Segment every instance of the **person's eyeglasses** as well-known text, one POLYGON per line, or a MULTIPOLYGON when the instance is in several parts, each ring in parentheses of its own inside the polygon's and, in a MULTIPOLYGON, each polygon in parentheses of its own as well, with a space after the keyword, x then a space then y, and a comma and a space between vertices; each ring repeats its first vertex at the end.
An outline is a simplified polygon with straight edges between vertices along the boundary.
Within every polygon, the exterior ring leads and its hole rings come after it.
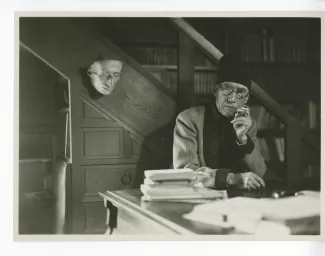
POLYGON ((237 99, 242 99, 248 96, 249 95, 249 91, 248 90, 243 88, 235 89, 229 85, 220 85, 219 83, 218 87, 219 86, 223 94, 227 96, 231 95, 234 91, 236 94, 237 99))

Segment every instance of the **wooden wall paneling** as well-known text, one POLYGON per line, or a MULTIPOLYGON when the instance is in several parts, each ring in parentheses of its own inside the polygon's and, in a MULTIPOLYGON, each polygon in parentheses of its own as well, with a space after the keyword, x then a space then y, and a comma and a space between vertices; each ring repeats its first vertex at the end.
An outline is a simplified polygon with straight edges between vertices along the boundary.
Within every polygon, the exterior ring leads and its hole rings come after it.
POLYGON ((104 192, 107 190, 113 190, 126 189, 131 188, 133 183, 137 168, 137 164, 122 164, 118 165, 104 165, 84 166, 82 167, 83 179, 83 195, 84 200, 89 201, 88 197, 92 197, 92 200, 97 201, 102 199, 98 196, 98 192, 104 192))
POLYGON ((82 100, 81 104, 82 118, 80 124, 81 127, 121 127, 121 125, 119 124, 109 116, 108 115, 104 116, 96 109, 90 105, 90 104, 83 100, 82 100))
POLYGON ((106 221, 106 210, 104 206, 103 208, 103 202, 97 202, 95 203, 83 203, 82 207, 83 217, 84 222, 83 223, 83 233, 96 234, 104 234, 107 228, 106 221))
POLYGON ((141 153, 142 147, 143 147, 142 143, 129 133, 131 148, 130 146, 131 150, 131 153, 132 157, 139 157, 141 153))
MULTIPOLYGON (((89 105, 85 102, 81 102, 83 103, 83 115, 84 113, 83 118, 86 119, 93 119, 91 120, 96 119, 105 119, 105 117, 103 116, 94 109, 89 105)), ((112 121, 112 119, 109 119, 106 117, 107 120, 112 121)))
POLYGON ((82 128, 82 157, 85 159, 92 159, 115 158, 123 158, 123 147, 124 149, 123 136, 124 138, 123 128, 112 128, 109 127, 105 128, 82 128))
POLYGON ((132 141, 128 131, 127 130, 122 128, 123 130, 123 158, 126 159, 130 159, 132 155, 132 141))

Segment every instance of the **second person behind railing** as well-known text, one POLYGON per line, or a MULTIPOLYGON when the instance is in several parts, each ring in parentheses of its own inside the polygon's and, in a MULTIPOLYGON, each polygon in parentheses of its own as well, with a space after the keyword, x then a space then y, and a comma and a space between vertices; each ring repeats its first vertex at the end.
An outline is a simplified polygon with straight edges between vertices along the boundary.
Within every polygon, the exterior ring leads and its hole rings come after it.
POLYGON ((262 178, 266 171, 266 166, 264 160, 259 151, 259 147, 256 135, 257 131, 256 122, 251 118, 248 110, 243 108, 248 101, 251 84, 251 78, 246 68, 238 61, 232 57, 228 56, 223 56, 220 61, 217 77, 217 83, 214 89, 215 104, 212 106, 202 106, 194 107, 184 111, 177 116, 174 132, 173 157, 173 168, 189 168, 193 169, 197 172, 206 174, 205 176, 199 175, 195 182, 202 182, 204 186, 219 189, 225 189, 230 186, 247 189, 258 189, 266 186, 262 178))

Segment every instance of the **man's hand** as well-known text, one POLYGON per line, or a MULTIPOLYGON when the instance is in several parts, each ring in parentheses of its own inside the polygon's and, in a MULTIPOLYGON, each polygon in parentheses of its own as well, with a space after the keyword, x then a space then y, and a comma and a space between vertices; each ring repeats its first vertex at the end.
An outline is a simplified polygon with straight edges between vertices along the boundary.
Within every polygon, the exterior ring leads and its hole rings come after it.
POLYGON ((246 135, 253 123, 251 118, 249 112, 245 112, 244 115, 240 116, 236 113, 234 118, 231 122, 233 125, 235 132, 236 132, 237 140, 240 144, 242 144, 246 143, 247 139, 247 137, 246 135))
POLYGON ((204 187, 211 188, 215 186, 215 183, 216 169, 212 169, 205 167, 201 167, 194 172, 195 175, 192 180, 192 184, 195 185, 199 185, 201 182, 204 187))
POLYGON ((234 186, 238 188, 244 189, 253 190, 266 187, 264 182, 263 179, 256 174, 252 172, 247 172, 245 173, 229 173, 227 177, 227 184, 231 186, 234 186))

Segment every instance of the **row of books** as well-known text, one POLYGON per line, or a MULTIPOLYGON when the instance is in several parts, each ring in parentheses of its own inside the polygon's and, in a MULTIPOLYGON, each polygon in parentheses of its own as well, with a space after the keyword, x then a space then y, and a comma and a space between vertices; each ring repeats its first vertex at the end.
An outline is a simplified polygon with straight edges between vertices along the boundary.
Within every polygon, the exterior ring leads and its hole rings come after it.
POLYGON ((195 72, 194 76, 195 92, 202 93, 212 93, 215 86, 217 82, 217 77, 216 73, 206 72, 195 72))
POLYGON ((306 97, 306 84, 310 84, 309 85, 308 93, 311 95, 316 93, 320 85, 320 74, 319 69, 305 69, 298 70, 294 68, 264 68, 256 67, 251 69, 252 79, 261 87, 273 97, 276 99, 283 99, 292 100, 301 99, 306 97))
POLYGON ((293 38, 286 35, 280 34, 279 33, 272 35, 265 38, 266 42, 265 45, 267 54, 264 62, 292 63, 314 63, 312 62, 320 63, 320 44, 318 45, 315 43, 310 42, 304 38, 293 38))
MULTIPOLYGON (((133 58, 138 62, 143 65, 177 65, 177 47, 161 47, 131 46, 126 46, 122 48, 133 58)), ((208 60, 198 51, 196 49, 194 57, 194 64, 198 66, 213 67, 215 66, 208 60)))
MULTIPOLYGON (((195 92, 200 93, 212 93, 217 81, 217 76, 215 72, 203 71, 195 71, 194 76, 195 92)), ((148 71, 161 82, 169 89, 174 90, 176 91, 178 82, 177 79, 177 72, 175 71, 159 70, 152 70, 148 67, 148 71)))
POLYGON ((261 38, 261 34, 257 33, 251 34, 238 33, 236 34, 231 34, 230 33, 228 42, 229 46, 227 47, 229 52, 230 53, 245 62, 261 63, 262 61, 262 53, 261 38))
MULTIPOLYGON (((304 93, 303 92, 306 83, 311 84, 311 90, 316 90, 317 84, 319 84, 319 79, 315 71, 307 72, 298 72, 294 69, 265 69, 257 67, 251 70, 252 77, 254 81, 273 97, 276 99, 301 99, 304 93)), ((195 92, 212 92, 217 80, 217 73, 213 71, 208 71, 196 70, 194 74, 195 92)), ((156 69, 148 68, 149 73, 150 72, 168 88, 175 89, 178 83, 177 78, 177 71, 166 68, 162 69, 156 69)))
POLYGON ((317 106, 314 102, 310 101, 308 101, 308 127, 311 129, 316 129, 318 125, 318 121, 320 121, 320 115, 318 115, 318 111, 317 106))
POLYGON ((126 52, 138 62, 141 64, 146 65, 176 65, 177 63, 177 52, 176 48, 157 47, 133 46, 129 46, 122 49, 126 51, 126 52))
MULTIPOLYGON (((316 41, 312 41, 308 38, 300 36, 300 37, 290 35, 281 31, 275 31, 275 32, 265 29, 260 30, 262 31, 233 33, 229 30, 226 45, 227 52, 237 56, 244 62, 261 63, 289 63, 293 64, 300 63, 320 63, 320 44, 316 41)), ((141 64, 154 65, 177 65, 177 45, 165 46, 159 46, 151 47, 144 45, 139 45, 137 46, 125 46, 122 48, 141 64)), ((195 52, 195 64, 209 67, 213 66, 197 49, 195 52)))
POLYGON ((273 33, 266 29, 263 29, 259 32, 243 33, 229 33, 228 46, 228 51, 240 58, 243 62, 264 63, 293 63, 291 64, 300 63, 320 63, 320 45, 317 45, 317 42, 312 42, 307 38, 293 38, 292 36, 279 32, 273 33))

